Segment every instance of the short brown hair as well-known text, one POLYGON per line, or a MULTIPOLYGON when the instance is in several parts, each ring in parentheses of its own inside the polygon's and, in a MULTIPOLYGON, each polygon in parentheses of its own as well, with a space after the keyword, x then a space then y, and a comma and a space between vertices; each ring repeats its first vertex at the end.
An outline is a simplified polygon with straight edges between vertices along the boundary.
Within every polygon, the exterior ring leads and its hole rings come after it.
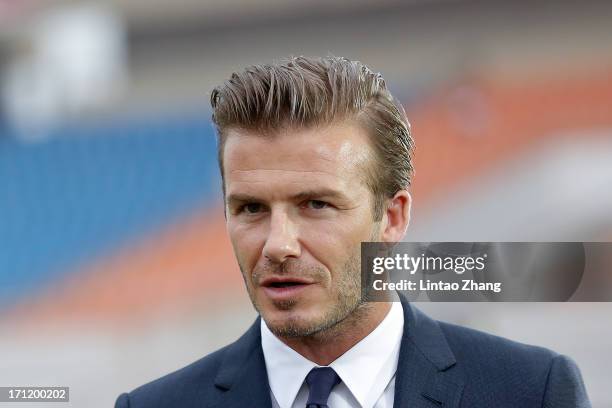
POLYGON ((299 128, 329 124, 342 120, 357 120, 368 132, 376 157, 376 164, 366 176, 366 183, 374 197, 373 217, 377 222, 382 218, 385 199, 393 197, 397 191, 409 188, 414 170, 412 162, 414 142, 410 132, 410 126, 403 108, 388 90, 381 74, 374 72, 360 62, 338 57, 315 58, 293 57, 275 64, 254 65, 234 74, 222 85, 215 88, 211 93, 212 119, 219 134, 218 159, 225 193, 223 162, 223 151, 227 129, 241 129, 249 131, 272 132, 288 127, 299 128))

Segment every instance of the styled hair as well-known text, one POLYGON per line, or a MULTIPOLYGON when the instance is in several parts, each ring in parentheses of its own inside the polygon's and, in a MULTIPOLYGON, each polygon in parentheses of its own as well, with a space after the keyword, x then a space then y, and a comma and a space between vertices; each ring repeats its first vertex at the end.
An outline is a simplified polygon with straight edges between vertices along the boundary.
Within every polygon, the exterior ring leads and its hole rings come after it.
POLYGON ((331 124, 346 120, 358 123, 367 131, 375 156, 373 167, 364 172, 364 181, 373 194, 373 218, 378 222, 382 217, 386 199, 394 196, 397 191, 408 188, 412 179, 414 142, 410 132, 410 126, 403 107, 390 93, 381 74, 374 72, 360 62, 331 56, 322 58, 293 57, 276 63, 250 66, 239 72, 233 73, 229 79, 213 90, 211 95, 212 119, 218 131, 218 159, 223 182, 223 191, 225 196, 223 156, 226 133, 228 129, 239 129, 264 133, 272 133, 285 128, 305 128, 331 124))

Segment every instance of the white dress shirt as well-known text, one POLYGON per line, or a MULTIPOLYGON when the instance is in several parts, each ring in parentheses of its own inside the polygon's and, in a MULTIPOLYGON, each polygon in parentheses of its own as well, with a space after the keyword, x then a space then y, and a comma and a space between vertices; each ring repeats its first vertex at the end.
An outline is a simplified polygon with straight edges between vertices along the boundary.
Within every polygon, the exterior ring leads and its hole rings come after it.
MULTIPOLYGON (((404 325, 403 309, 399 302, 393 302, 390 310, 384 319, 371 333, 334 361, 330 365, 341 378, 341 382, 332 391, 328 400, 328 407, 333 408, 393 408, 395 385, 395 377, 404 325)), ((318 366, 289 347, 273 334, 262 319, 261 324, 261 339, 269 383, 273 408, 305 408, 309 391, 304 379, 311 369, 318 366)))

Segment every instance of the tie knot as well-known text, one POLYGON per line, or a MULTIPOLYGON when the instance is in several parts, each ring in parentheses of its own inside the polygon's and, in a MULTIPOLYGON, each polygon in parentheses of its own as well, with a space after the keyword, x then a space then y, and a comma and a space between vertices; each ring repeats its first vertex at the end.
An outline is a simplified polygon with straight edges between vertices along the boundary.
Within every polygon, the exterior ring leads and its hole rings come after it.
POLYGON ((341 380, 337 373, 330 367, 318 367, 311 370, 306 377, 306 382, 309 387, 309 393, 307 407, 313 405, 316 407, 327 407, 327 401, 334 386, 338 384, 341 380))

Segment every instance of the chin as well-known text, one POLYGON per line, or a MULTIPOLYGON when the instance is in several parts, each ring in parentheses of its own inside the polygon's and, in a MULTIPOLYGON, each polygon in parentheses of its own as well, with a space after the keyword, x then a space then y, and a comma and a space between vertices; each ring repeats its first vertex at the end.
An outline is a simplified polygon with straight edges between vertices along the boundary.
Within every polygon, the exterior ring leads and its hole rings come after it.
POLYGON ((316 333, 321 325, 320 319, 316 319, 295 311, 280 311, 276 310, 271 312, 262 314, 263 318, 271 332, 277 336, 286 337, 304 337, 316 333))
POLYGON ((309 336, 315 334, 318 330, 314 327, 307 325, 294 324, 287 322, 279 324, 268 326, 271 332, 278 337, 285 338, 301 338, 309 336))

